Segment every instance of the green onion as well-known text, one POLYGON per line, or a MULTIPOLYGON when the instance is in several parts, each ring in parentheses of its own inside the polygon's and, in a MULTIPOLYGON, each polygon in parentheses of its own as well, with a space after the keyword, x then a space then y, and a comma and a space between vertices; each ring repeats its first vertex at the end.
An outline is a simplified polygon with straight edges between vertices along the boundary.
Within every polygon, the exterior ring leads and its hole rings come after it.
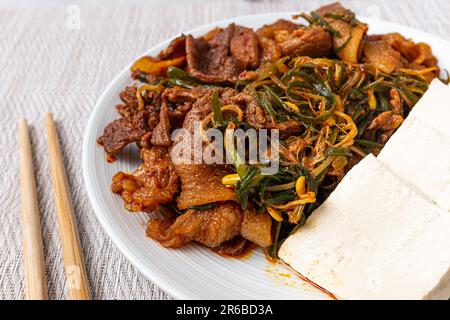
POLYGON ((384 146, 384 144, 379 143, 372 141, 361 139, 355 139, 355 143, 359 145, 364 147, 375 148, 383 148, 384 146))
POLYGON ((186 209, 188 210, 192 210, 203 211, 213 209, 217 207, 217 204, 215 203, 210 203, 201 205, 194 206, 190 206, 186 209))
POLYGON ((351 157, 352 155, 352 153, 347 150, 349 149, 336 147, 332 147, 327 149, 325 153, 325 154, 327 157, 332 156, 342 156, 351 157))
POLYGON ((296 182, 294 181, 289 183, 283 184, 281 185, 269 186, 265 188, 268 192, 275 191, 281 191, 290 189, 295 188, 296 182))
POLYGON ((269 256, 272 258, 278 258, 279 241, 282 223, 280 222, 275 222, 275 226, 274 239, 272 245, 269 247, 268 252, 269 256))
POLYGON ((280 204, 288 202, 294 200, 296 196, 295 190, 294 189, 291 189, 287 190, 271 194, 270 198, 264 201, 264 203, 269 205, 274 204, 280 204))
POLYGON ((345 48, 352 38, 352 33, 350 28, 350 32, 349 35, 345 41, 344 41, 342 45, 338 47, 333 50, 335 52, 333 53, 338 53, 344 48, 345 48))
POLYGON ((393 108, 392 107, 390 103, 386 97, 385 94, 376 94, 377 99, 380 103, 380 109, 382 112, 389 111, 393 108))
POLYGON ((263 93, 262 92, 259 96, 259 103, 264 109, 264 110, 270 114, 271 114, 275 115, 276 113, 271 104, 269 100, 265 94, 263 93))
POLYGON ((213 118, 215 123, 219 124, 219 125, 223 123, 223 118, 220 103, 219 96, 217 91, 216 90, 213 94, 212 98, 212 102, 213 118))
POLYGON ((170 66, 167 70, 167 75, 169 79, 169 83, 173 85, 174 86, 179 86, 184 88, 191 89, 197 86, 198 86, 198 84, 196 80, 185 72, 185 71, 179 68, 172 66, 170 66))
POLYGON ((238 185, 237 194, 241 202, 242 208, 246 209, 248 205, 248 197, 252 187, 254 187, 259 181, 261 179, 260 170, 258 167, 248 167, 247 171, 245 175, 241 180, 241 181, 238 185))

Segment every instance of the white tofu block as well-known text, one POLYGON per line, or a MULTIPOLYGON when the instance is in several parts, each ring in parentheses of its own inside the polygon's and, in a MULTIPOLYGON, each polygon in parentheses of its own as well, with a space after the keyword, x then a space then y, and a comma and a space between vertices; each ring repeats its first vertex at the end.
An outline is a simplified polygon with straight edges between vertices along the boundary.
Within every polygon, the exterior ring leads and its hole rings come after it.
POLYGON ((280 258, 302 275, 336 295, 337 299, 446 299, 450 297, 450 215, 423 198, 394 175, 373 156, 369 155, 350 171, 323 205, 316 210, 301 228, 285 240, 279 251, 280 258))
POLYGON ((412 108, 411 114, 425 122, 432 127, 450 137, 450 88, 436 78, 431 83, 428 89, 416 105, 412 108))
POLYGON ((411 114, 403 124, 391 138, 379 154, 378 159, 400 178, 425 195, 444 210, 450 211, 450 138, 429 126, 424 122, 412 115, 411 114))

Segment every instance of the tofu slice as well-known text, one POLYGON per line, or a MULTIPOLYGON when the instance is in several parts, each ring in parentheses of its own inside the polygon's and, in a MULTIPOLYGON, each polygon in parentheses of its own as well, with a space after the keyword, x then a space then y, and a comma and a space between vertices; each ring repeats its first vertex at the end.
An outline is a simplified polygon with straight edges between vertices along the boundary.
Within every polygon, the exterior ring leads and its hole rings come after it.
POLYGON ((400 178, 425 195, 443 209, 450 212, 450 135, 449 137, 429 126, 424 122, 412 115, 410 115, 403 124, 391 138, 379 154, 378 159, 400 178))
POLYGON ((438 131, 439 131, 450 137, 450 88, 443 83, 439 79, 434 79, 431 83, 428 90, 414 107, 411 112, 411 114, 423 121, 438 131))
POLYGON ((280 258, 305 277, 333 293, 339 299, 446 299, 450 297, 450 215, 423 198, 394 175, 373 156, 369 155, 351 170, 321 207, 316 210, 301 228, 285 240, 279 251, 280 258))

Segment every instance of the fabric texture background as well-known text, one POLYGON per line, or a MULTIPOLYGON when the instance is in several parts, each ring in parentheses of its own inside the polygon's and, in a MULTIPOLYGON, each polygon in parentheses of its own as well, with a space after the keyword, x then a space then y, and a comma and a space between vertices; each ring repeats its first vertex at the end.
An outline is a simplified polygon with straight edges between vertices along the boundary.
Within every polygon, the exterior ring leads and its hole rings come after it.
MULTIPOLYGON (((0 4, 0 165, 4 170, 0 175, 0 299, 24 299, 18 178, 18 154, 17 121, 22 116, 28 120, 31 132, 45 252, 46 270, 50 299, 65 299, 67 290, 57 227, 43 120, 44 112, 52 111, 57 122, 87 267, 92 297, 96 299, 169 299, 172 298, 139 273, 124 257, 113 244, 97 220, 87 196, 82 177, 81 159, 82 141, 87 120, 101 92, 120 70, 143 52, 167 38, 176 36, 185 30, 214 21, 241 15, 292 10, 309 11, 331 1, 210 1, 194 0, 140 1, 136 0, 111 2, 101 1, 18 1, 2 0, 0 4), (72 19, 77 10, 80 15, 80 29, 72 19)), ((414 0, 394 1, 390 0, 348 1, 341 2, 358 14, 400 23, 432 33, 450 40, 450 25, 446 13, 450 12, 450 0, 414 0)))

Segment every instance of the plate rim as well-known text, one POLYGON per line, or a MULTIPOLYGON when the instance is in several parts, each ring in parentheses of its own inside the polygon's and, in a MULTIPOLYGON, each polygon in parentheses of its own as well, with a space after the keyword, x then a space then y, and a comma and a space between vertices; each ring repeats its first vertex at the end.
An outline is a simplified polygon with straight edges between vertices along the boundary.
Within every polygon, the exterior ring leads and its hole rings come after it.
MULTIPOLYGON (((238 20, 242 20, 256 18, 270 17, 275 20, 281 16, 291 16, 297 14, 299 11, 279 11, 270 13, 252 14, 232 17, 201 25, 179 33, 153 46, 139 55, 126 66, 104 87, 91 112, 84 132, 82 146, 82 172, 88 198, 91 204, 96 217, 112 242, 132 265, 144 276, 154 284, 175 299, 191 299, 193 298, 167 281, 156 272, 151 272, 140 263, 138 255, 134 254, 127 246, 125 242, 114 229, 99 200, 95 195, 97 194, 92 180, 95 176, 95 172, 91 172, 89 164, 89 151, 92 133, 95 129, 94 122, 100 112, 102 103, 108 96, 109 91, 111 91, 115 85, 129 70, 134 61, 141 57, 166 46, 179 34, 190 34, 195 33, 200 30, 213 28, 219 25, 232 23, 238 20)), ((445 43, 450 46, 450 42, 434 34, 412 27, 393 22, 358 15, 358 19, 369 24, 375 22, 384 24, 389 27, 398 28, 402 29, 406 28, 424 36, 431 36, 445 43)))

